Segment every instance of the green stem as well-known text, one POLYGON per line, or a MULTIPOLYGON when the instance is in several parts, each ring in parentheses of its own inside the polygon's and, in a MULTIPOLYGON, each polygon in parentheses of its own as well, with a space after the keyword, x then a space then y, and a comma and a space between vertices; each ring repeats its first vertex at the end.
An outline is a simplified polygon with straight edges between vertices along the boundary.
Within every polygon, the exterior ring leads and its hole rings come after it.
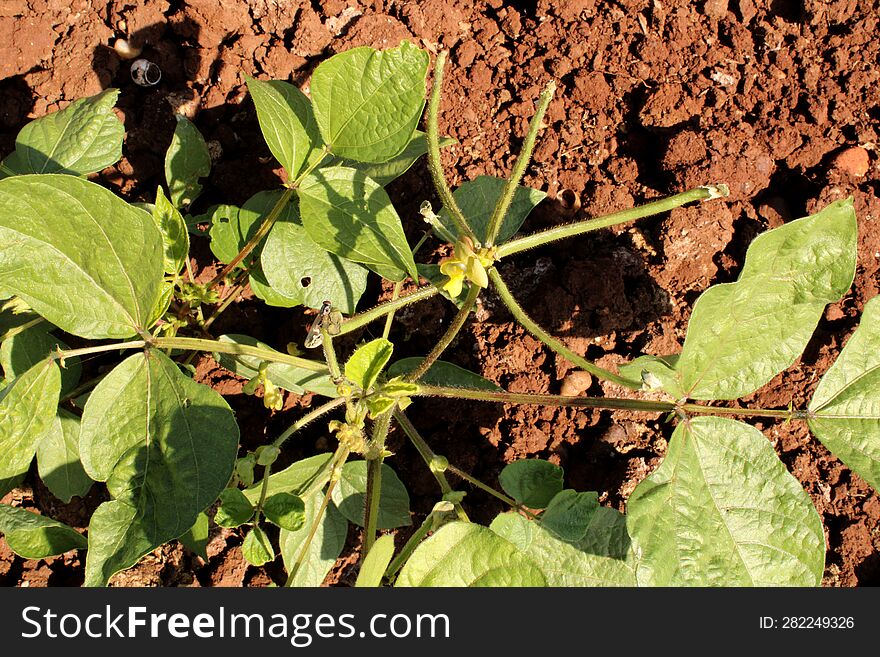
POLYGON ((341 406, 346 402, 345 398, 339 397, 325 403, 303 416, 299 419, 279 436, 272 444, 276 447, 281 447, 285 441, 313 421, 324 415, 332 410, 341 406))
POLYGON ((330 335, 326 328, 321 328, 323 352, 324 352, 325 360, 331 376, 337 382, 342 376, 335 349, 333 343, 333 336, 330 335))
POLYGON ((265 466, 263 470, 263 481, 262 483, 260 497, 255 508, 254 516, 254 524, 259 523, 261 513, 267 497, 272 467, 270 463, 269 465, 265 466))
POLYGON ((386 412, 378 417, 374 423, 370 447, 375 456, 371 458, 367 456, 367 481, 365 494, 366 498, 366 503, 364 523, 364 538, 362 548, 362 557, 365 558, 376 539, 381 490, 381 468, 385 443, 390 426, 391 412, 386 412))
POLYGON ((417 289, 415 292, 391 301, 380 304, 371 309, 355 315, 351 317, 342 323, 339 335, 345 334, 358 329, 401 308, 436 295, 439 291, 434 285, 427 285, 417 289))
MULTIPOLYGON (((382 337, 387 340, 390 334, 395 312, 394 309, 386 315, 386 319, 382 337)), ((404 281, 402 280, 395 284, 392 293, 392 297, 390 301, 396 301, 400 296, 404 281)), ((425 232, 423 235, 414 247, 412 251, 414 257, 428 237, 429 233, 425 232)))
POLYGON ((339 479, 339 473, 342 466, 347 459, 349 454, 349 448, 340 445, 334 455, 332 467, 327 489, 309 533, 294 563, 289 572, 285 586, 288 587, 292 586, 297 573, 304 561, 305 557, 321 523, 324 515, 332 497, 332 492, 339 479))
POLYGON ((208 319, 203 323, 203 328, 207 331, 214 322, 234 301, 238 296, 243 288, 243 284, 236 284, 233 288, 231 293, 224 299, 220 305, 208 319))
POLYGON ((385 572, 384 577, 389 580, 393 579, 397 573, 403 566, 418 546, 435 527, 435 516, 432 511, 425 519, 416 531, 409 538, 400 552, 391 562, 385 572))
POLYGON ((405 376, 405 381, 412 382, 418 381, 430 368, 454 339, 465 323, 471 311, 482 288, 474 284, 471 284, 464 302, 447 330, 434 347, 415 369, 405 376))
POLYGON ((495 268, 493 267, 488 270, 489 277, 503 302, 520 324, 553 351, 567 359, 578 367, 596 376, 613 382, 629 389, 637 390, 641 388, 641 384, 630 381, 585 359, 568 348, 559 340, 549 334, 533 320, 517 302, 495 268))
POLYGON ((678 411, 710 415, 729 415, 749 417, 761 417, 791 420, 805 420, 811 417, 809 412, 796 409, 747 409, 709 406, 693 403, 679 403, 671 401, 658 401, 605 397, 570 397, 525 393, 516 393, 438 386, 421 385, 415 396, 431 396, 474 400, 501 403, 542 405, 557 407, 588 408, 653 413, 666 413, 678 411))
POLYGON ((330 146, 324 145, 322 149, 323 153, 321 157, 317 159, 313 162, 291 182, 286 185, 289 189, 297 189, 303 180, 315 170, 324 163, 327 155, 331 154, 330 146))
POLYGON ((498 499, 508 505, 519 510, 527 515, 532 519, 536 519, 537 516, 523 507, 514 500, 506 495, 488 486, 472 476, 456 467, 450 464, 447 469, 471 484, 498 499))
POLYGON ((556 88, 555 82, 551 80, 541 93, 536 111, 530 122, 529 129, 516 163, 494 208, 488 224, 485 247, 493 246, 517 189, 532 156, 537 136, 541 128, 546 111, 551 101, 556 88))
MULTIPOLYGON (((394 412, 394 417, 397 421, 417 450, 437 482, 444 496, 453 492, 453 488, 449 483, 444 472, 434 468, 437 461, 437 456, 426 442, 406 415, 401 411, 397 409, 394 412)), ((470 522, 461 504, 457 503, 454 506, 459 519, 465 522, 470 522)))
POLYGON ((439 141, 439 122, 438 118, 443 74, 447 55, 446 51, 441 51, 437 56, 435 64, 433 85, 428 107, 426 140, 428 148, 428 161, 429 167, 435 187, 445 210, 455 225, 460 236, 468 236, 476 243, 477 239, 456 202, 445 178, 442 168, 439 141))
POLYGON ((23 332, 46 321, 43 317, 37 317, 26 322, 19 326, 10 329, 6 332, 0 335, 0 343, 23 332))
POLYGON ((274 224, 280 216, 291 199, 294 193, 293 188, 286 188, 266 218, 254 234, 242 248, 236 256, 218 273, 208 286, 208 290, 214 287, 222 280, 243 260, 257 247, 268 234, 274 224))
POLYGON ((663 213, 691 202, 724 197, 730 193, 726 185, 710 185, 697 188, 640 206, 601 217, 555 227, 506 242, 497 248, 497 257, 501 258, 544 245, 554 241, 583 234, 592 231, 663 213))

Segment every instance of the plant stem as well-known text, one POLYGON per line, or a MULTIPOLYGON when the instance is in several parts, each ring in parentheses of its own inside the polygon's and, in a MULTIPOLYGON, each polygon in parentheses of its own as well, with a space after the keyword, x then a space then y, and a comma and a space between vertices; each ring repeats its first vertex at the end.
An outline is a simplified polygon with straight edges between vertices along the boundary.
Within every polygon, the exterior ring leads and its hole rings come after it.
MULTIPOLYGON (((392 325, 395 311, 393 310, 387 314, 382 337, 388 339, 392 325)), ((400 296, 404 281, 400 281, 395 284, 392 293, 392 297, 390 301, 396 301, 400 296)), ((429 234, 427 231, 423 235, 412 250, 413 255, 415 255, 427 239, 429 234)))
POLYGON ((287 183, 287 187, 291 189, 297 189, 303 180, 322 164, 324 163, 327 155, 331 154, 330 146, 324 145, 322 149, 323 153, 321 157, 317 159, 313 162, 291 182, 287 183))
POLYGON ((385 443, 390 426, 391 412, 389 411, 379 416, 374 423, 371 441, 371 451, 375 450, 376 456, 372 458, 367 457, 367 479, 365 495, 366 501, 364 524, 364 536, 362 548, 362 557, 366 557, 375 542, 376 538, 381 491, 381 468, 385 443))
POLYGON ((434 529, 435 523, 435 516, 432 511, 425 519, 419 527, 410 537, 405 544, 401 551, 391 562, 385 572, 384 577, 389 580, 392 579, 403 566, 424 538, 434 529))
POLYGON ((293 188, 286 188, 283 193, 259 228, 238 253, 214 278, 208 285, 208 289, 212 289, 221 281, 243 260, 257 247, 268 234, 274 224, 280 216, 291 199, 294 193, 293 188))
POLYGON ((346 400, 341 396, 321 405, 300 418, 292 425, 288 429, 281 433, 273 443, 275 447, 281 447, 285 441, 313 421, 334 409, 343 405, 346 400))
POLYGON ((678 411, 710 415, 732 415, 748 417, 761 417, 791 420, 806 420, 812 416, 809 412, 796 409, 750 409, 708 406, 694 403, 679 403, 671 401, 659 401, 606 397, 568 397, 553 395, 501 392, 440 386, 421 385, 417 396, 432 396, 476 400, 500 403, 531 404, 559 407, 588 408, 653 413, 666 413, 678 411))
POLYGON ((428 107, 426 139, 428 148, 428 159, 429 167, 435 187, 445 210, 455 225, 460 236, 469 236, 476 244, 477 240, 473 231, 468 224, 461 210, 458 206, 446 181, 442 168, 439 141, 439 131, 438 118, 443 74, 447 55, 447 51, 441 51, 437 56, 435 64, 433 85, 428 107))
MULTIPOLYGON (((444 472, 436 470, 434 466, 437 456, 426 442, 406 415, 397 408, 394 412, 394 417, 397 421, 419 453, 430 471, 436 480, 444 496, 454 491, 449 483, 444 472)), ((459 519, 465 522, 469 522, 469 519, 460 503, 455 503, 454 507, 459 519)))
POLYGON ((551 80, 545 87, 541 93, 536 111, 531 120, 528 132, 517 160, 491 215, 487 229, 485 247, 493 246, 509 208, 519 184, 532 157, 538 132, 540 131, 546 111, 551 101, 556 88, 555 82, 551 80))
POLYGON ((9 338, 11 338, 25 331, 46 321, 43 317, 37 317, 26 322, 19 326, 9 329, 7 332, 0 335, 0 342, 2 342, 9 338))
POLYGON ((342 323, 339 335, 345 334, 358 329, 405 306, 432 297, 440 291, 433 285, 427 285, 417 289, 415 292, 391 301, 386 302, 378 305, 373 308, 353 316, 342 323))
POLYGON ((598 218, 581 221, 552 228, 506 242, 497 248, 497 257, 501 258, 544 245, 554 241, 621 224, 662 213, 691 202, 724 197, 728 195, 728 188, 724 185, 711 185, 693 189, 682 193, 598 218))
POLYGON ((472 283, 464 302, 447 330, 429 353, 414 370, 405 376, 404 380, 410 382, 416 382, 425 374, 454 339, 466 321, 482 288, 472 283))
POLYGON ((532 519, 536 519, 537 516, 520 505, 515 500, 483 483, 469 474, 450 464, 448 470, 480 489, 512 507, 526 514, 532 519))
POLYGON ((321 523, 332 496, 332 492, 339 478, 339 471, 348 457, 350 449, 340 444, 334 455, 328 486, 321 504, 310 530, 309 534, 304 542, 296 560, 290 570, 288 576, 285 586, 288 587, 292 586, 296 575, 303 563, 308 550, 321 523))
POLYGON ((325 328, 321 328, 323 350, 326 363, 331 376, 335 380, 341 379, 341 372, 334 347, 332 342, 333 338, 325 328))
POLYGON ((518 304, 496 269, 493 267, 488 270, 489 277, 503 302, 520 324, 553 351, 567 359, 578 367, 594 375, 630 389, 637 390, 641 388, 641 384, 630 381, 583 358, 568 348, 559 340, 553 337, 528 316, 524 309, 518 304))
POLYGON ((270 463, 269 465, 265 466, 263 470, 263 479, 260 496, 258 503, 255 508, 254 516, 254 522, 259 523, 260 516, 267 496, 272 467, 270 463))

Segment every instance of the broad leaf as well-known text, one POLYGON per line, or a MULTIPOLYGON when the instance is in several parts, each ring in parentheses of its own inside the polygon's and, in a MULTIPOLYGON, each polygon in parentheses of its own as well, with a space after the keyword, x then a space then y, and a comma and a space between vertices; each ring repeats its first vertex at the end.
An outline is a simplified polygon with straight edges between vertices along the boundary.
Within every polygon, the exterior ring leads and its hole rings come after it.
POLYGON ((540 519, 541 525, 547 530, 564 541, 575 542, 583 539, 589 527, 591 519, 599 507, 597 492, 578 492, 570 489, 566 489, 557 494, 550 502, 540 519))
POLYGON ((15 151, 4 160, 3 164, 18 174, 43 173, 57 173, 81 175, 97 172, 117 162, 121 156, 124 128, 113 110, 119 91, 115 89, 107 89, 94 96, 77 100, 64 109, 44 116, 28 123, 17 135, 15 151))
POLYGON ((36 454, 40 478, 50 491, 63 502, 68 503, 75 496, 84 496, 90 489, 93 482, 86 473, 80 460, 78 443, 80 431, 80 421, 78 417, 60 408, 50 429, 45 433, 37 446, 36 454))
MULTIPOLYGON (((319 587, 335 563, 345 544, 349 524, 331 501, 327 507, 323 517, 318 525, 317 530, 307 550, 301 566, 290 583, 293 587, 319 587)), ((323 493, 317 492, 304 499, 306 507, 306 519, 303 527, 299 530, 292 532, 282 529, 279 536, 279 544, 285 567, 289 573, 298 558, 312 527, 316 520, 323 497, 323 493)))
MULTIPOLYGON (((0 347, 0 363, 7 378, 12 379, 22 374, 60 349, 64 350, 68 349, 68 345, 47 332, 53 327, 44 322, 3 341, 0 347)), ((79 357, 65 358, 61 364, 61 393, 70 392, 79 382, 82 369, 79 357)))
POLYGON ((363 561, 354 587, 379 587, 385 572, 394 554, 394 536, 390 534, 384 534, 377 539, 363 561))
MULTIPOLYGON (((359 169, 372 179, 384 187, 411 168, 417 160, 428 152, 427 140, 424 132, 416 130, 403 151, 386 162, 378 163, 365 163, 352 160, 342 162, 343 166, 359 169)), ((455 139, 448 137, 442 137, 439 143, 441 149, 457 143, 455 139)))
POLYGON ((202 186, 199 181, 210 174, 211 166, 211 158, 205 140, 197 128, 186 117, 175 113, 176 124, 171 143, 166 153, 164 166, 166 182, 169 190, 171 203, 178 209, 186 209, 193 203, 202 191, 202 186))
POLYGON ((461 522, 452 522, 442 527, 429 538, 418 546, 400 572, 395 586, 410 587, 414 586, 427 587, 503 587, 516 586, 537 587, 546 586, 546 579, 537 564, 508 541, 489 529, 479 525, 461 522))
POLYGON ((345 377, 365 391, 369 391, 390 359, 393 351, 393 344, 385 338, 378 338, 357 348, 345 365, 345 377))
MULTIPOLYGON (((420 383, 427 385, 465 388, 497 391, 502 390, 499 386, 485 378, 475 373, 447 361, 438 360, 433 363, 429 369, 420 379, 420 383)), ((423 357, 411 357, 395 361, 388 369, 387 374, 389 378, 405 375, 415 369, 422 361, 423 357)))
POLYGON ((305 504, 300 497, 289 493, 281 492, 267 498, 263 508, 263 514, 268 521, 284 529, 291 531, 296 531, 303 527, 305 520, 305 504))
POLYGON ((182 535, 179 540, 186 547, 197 555, 204 561, 208 561, 207 547, 209 540, 209 519, 206 513, 200 512, 197 517, 197 519, 189 531, 182 535))
POLYGON ((0 504, 0 534, 4 534, 7 545, 14 553, 26 559, 41 559, 61 554, 74 549, 84 549, 87 545, 86 538, 65 524, 20 508, 13 507, 5 504, 0 504))
MULTIPOLYGON (((267 375, 271 382, 281 388, 297 394, 302 394, 307 391, 330 397, 337 397, 336 386, 327 374, 318 373, 291 365, 283 363, 270 363, 267 368, 267 375)), ((244 378, 250 379, 258 374, 261 361, 257 356, 215 353, 214 358, 225 368, 244 378)), ((269 346, 249 336, 234 334, 220 335, 219 341, 259 347, 278 353, 269 346)))
MULTIPOLYGON (((857 231, 852 199, 833 203, 817 214, 794 221, 760 235, 748 249, 743 270, 737 282, 712 286, 695 302, 682 352, 676 366, 679 389, 689 397, 697 399, 734 399, 753 392, 795 361, 808 343, 827 304, 838 300, 850 288, 855 272, 857 231)), ((668 390, 669 394, 677 395, 678 390, 668 390)))
MULTIPOLYGON (((331 453, 324 453, 298 461, 281 471, 274 473, 270 476, 267 491, 267 495, 271 496, 278 493, 285 492, 305 498, 308 490, 314 491, 323 488, 329 478, 331 453)), ((258 482, 243 492, 252 504, 256 504, 260 497, 262 489, 262 482, 258 482)))
POLYGON ((254 507, 239 489, 235 488, 227 488, 219 494, 220 504, 214 517, 214 521, 218 526, 228 528, 235 528, 251 520, 254 514, 254 507))
POLYGON ((661 389, 679 398, 685 396, 680 387, 676 370, 674 369, 679 357, 678 355, 657 356, 643 355, 619 367, 619 375, 641 385, 643 389, 653 390, 661 389))
POLYGON ((772 446, 758 430, 735 420, 715 417, 698 417, 679 424, 670 440, 667 455, 661 466, 635 489, 627 504, 627 523, 638 564, 636 573, 639 585, 662 586, 818 586, 824 569, 825 541, 820 517, 802 487, 779 460, 772 446))
POLYGON ((286 297, 270 286, 263 273, 261 265, 255 263, 251 269, 249 279, 249 284, 255 296, 263 301, 270 306, 286 308, 290 308, 302 305, 302 300, 297 298, 286 297))
POLYGON ((176 275, 184 267, 189 251, 189 235, 185 221, 179 211, 165 196, 162 189, 158 186, 156 196, 156 202, 153 208, 152 216, 161 233, 164 249, 164 268, 166 273, 176 275))
POLYGON ((294 180, 304 169, 319 162, 325 155, 322 149, 322 142, 309 99, 295 86, 281 80, 262 81, 247 77, 247 86, 255 105, 261 130, 271 152, 287 172, 289 180, 294 180))
POLYGON ((0 478, 0 499, 9 492, 21 485, 27 472, 23 472, 11 477, 0 478))
POLYGON ((494 519, 490 527, 495 532, 513 544, 539 566, 547 581, 547 586, 558 587, 614 586, 635 586, 636 582, 633 568, 625 517, 615 510, 597 506, 581 539, 573 542, 565 541, 543 528, 540 523, 532 522, 515 512, 502 513, 494 519))
POLYGON ((247 562, 258 567, 274 560, 275 554, 267 535, 260 527, 256 526, 251 529, 245 537, 242 546, 242 555, 247 562))
POLYGON ((338 54, 323 62, 315 69, 310 84, 315 116, 324 141, 337 156, 362 162, 384 162, 401 153, 409 142, 421 116, 425 101, 428 54, 405 41, 397 48, 381 51, 366 47, 355 48, 338 54))
POLYGON ((51 427, 54 421, 59 400, 61 380, 57 363, 47 359, 37 364, 15 379, 0 394, 0 475, 0 479, 14 477, 27 469, 43 436, 51 427))
MULTIPOLYGON (((482 242, 486 241, 486 234, 492 213, 506 183, 505 179, 488 176, 479 176, 474 179, 466 182, 456 189, 453 196, 476 236, 482 242)), ((528 215, 546 196, 545 192, 519 185, 494 243, 499 244, 513 237, 520 228, 528 215)), ((445 208, 438 215, 445 228, 454 235, 457 231, 445 208)))
POLYGON ((320 308, 324 300, 329 300, 343 313, 350 314, 354 312, 358 302, 366 288, 368 271, 365 267, 330 253, 316 244, 308 234, 295 208, 291 205, 288 211, 274 226, 267 239, 261 255, 261 267, 268 285, 280 295, 315 309, 320 308))
POLYGON ((0 287, 18 295, 42 316, 63 330, 87 338, 127 338, 146 328, 163 282, 163 246, 159 231, 149 213, 133 207, 98 185, 72 176, 59 175, 12 176, 0 181, 0 287))
POLYGON ((86 580, 87 585, 101 585, 116 572, 132 565, 146 552, 188 531, 196 521, 198 514, 214 501, 229 481, 235 461, 239 434, 231 409, 218 393, 183 374, 175 363, 161 352, 151 351, 129 357, 109 373, 95 388, 85 406, 81 424, 80 455, 86 472, 94 479, 107 482, 108 491, 116 499, 99 507, 98 524, 90 524, 89 544, 103 546, 98 551, 89 553, 86 580))
POLYGON ((360 171, 344 167, 332 167, 316 171, 305 178, 299 187, 300 211, 303 224, 309 236, 322 248, 343 258, 365 265, 386 279, 400 281, 408 274, 417 280, 418 273, 398 215, 384 189, 360 171))
POLYGON ((863 478, 876 490, 880 491, 880 297, 875 297, 866 303, 859 327, 848 341, 835 362, 822 378, 809 405, 810 417, 809 426, 820 441, 840 459, 863 478))
POLYGON ((544 509, 557 494, 563 490, 563 481, 564 473, 562 468, 550 462, 538 459, 525 459, 515 461, 505 466, 499 476, 499 482, 504 491, 518 502, 530 508, 537 509, 544 509))
MULTIPOLYGON (((343 467, 340 480, 333 490, 332 497, 340 512, 350 521, 359 526, 363 526, 365 513, 367 480, 367 462, 363 460, 346 462, 343 467)), ((411 525, 409 496, 405 487, 392 468, 383 462, 381 469, 381 480, 379 506, 377 529, 390 529, 411 525)))

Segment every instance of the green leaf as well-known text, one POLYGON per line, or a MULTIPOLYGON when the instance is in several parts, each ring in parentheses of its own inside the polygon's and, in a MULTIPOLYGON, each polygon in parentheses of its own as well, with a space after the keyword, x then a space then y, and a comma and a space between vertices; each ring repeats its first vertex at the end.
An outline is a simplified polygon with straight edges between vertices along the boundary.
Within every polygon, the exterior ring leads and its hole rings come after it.
POLYGON ((675 368, 679 355, 655 356, 643 355, 626 364, 622 365, 619 369, 620 376, 641 385, 643 389, 655 390, 661 389, 678 398, 684 397, 685 393, 681 388, 678 382, 678 376, 675 368))
POLYGON ((9 492, 21 485, 27 472, 22 472, 15 476, 0 478, 0 499, 9 492))
POLYGON ((406 41, 397 48, 381 51, 366 47, 355 48, 338 54, 320 64, 313 73, 310 84, 315 116, 323 139, 335 155, 363 162, 384 162, 401 153, 411 139, 422 113, 425 101, 428 54, 406 41))
POLYGON ((55 418, 60 392, 60 373, 57 363, 47 359, 37 364, 13 380, 0 394, 0 453, 3 457, 0 461, 0 479, 14 477, 27 469, 45 432, 50 429, 55 418))
MULTIPOLYGON (((453 192, 453 197, 479 240, 485 243, 487 230, 492 213, 506 183, 506 179, 489 176, 479 176, 473 180, 465 182, 453 192)), ((545 192, 520 185, 517 189, 495 242, 499 244, 513 237, 520 228, 528 215, 546 196, 545 192)), ((438 215, 443 226, 454 235, 458 232, 447 211, 443 208, 438 215)))
MULTIPOLYGON (((302 565, 298 570, 290 585, 296 587, 319 587, 334 565, 345 544, 348 530, 348 523, 332 502, 329 503, 306 553, 302 565)), ((297 559, 316 519, 324 495, 315 493, 304 499, 306 510, 306 518, 303 528, 294 532, 282 529, 279 536, 280 548, 285 567, 289 572, 297 559)))
POLYGON ((280 527, 289 531, 296 531, 303 527, 305 522, 305 504, 299 496, 282 492, 267 498, 263 508, 263 512, 267 520, 280 527))
POLYGON ((453 522, 443 526, 429 538, 418 546, 400 572, 396 585, 402 587, 471 587, 509 587, 514 586, 537 587, 547 586, 546 580, 537 564, 508 541, 489 529, 475 524, 460 522, 453 522))
POLYGON ((737 282, 712 286, 701 295, 694 306, 682 352, 676 366, 680 387, 690 398, 715 400, 739 398, 756 390, 794 362, 808 343, 827 303, 838 301, 850 287, 855 273, 857 233, 852 199, 833 203, 817 214, 794 221, 760 235, 748 249, 743 270, 737 282))
MULTIPOLYGON (((327 374, 318 373, 291 365, 283 363, 270 363, 267 368, 267 376, 276 386, 297 394, 302 394, 307 391, 330 397, 338 396, 335 385, 327 374)), ((221 366, 246 379, 251 379, 258 374, 261 361, 260 357, 236 354, 225 354, 217 353, 213 356, 221 366)), ((277 353, 281 353, 252 337, 238 334, 229 334, 218 337, 221 342, 225 342, 259 347, 277 353)))
MULTIPOLYGON (((209 230, 211 252, 221 263, 228 264, 233 260, 259 227, 259 213, 247 211, 243 208, 232 205, 223 204, 214 207, 211 217, 211 224, 209 230)), ((268 196, 277 192, 263 191, 250 198, 248 202, 258 202, 262 208, 269 203, 268 196)))
POLYGON ((218 393, 186 376, 164 353, 155 350, 129 357, 114 369, 96 386, 85 406, 81 424, 80 453, 85 470, 94 479, 107 482, 108 491, 116 499, 99 507, 89 527, 90 550, 86 565, 86 585, 103 585, 115 573, 132 565, 142 556, 156 547, 187 532, 195 522, 199 513, 215 501, 231 477, 238 447, 239 432, 231 409, 218 393))
POLYGON ((63 502, 68 503, 75 496, 82 497, 89 491, 93 483, 83 468, 79 455, 80 421, 78 417, 60 408, 51 427, 43 436, 37 446, 36 454, 40 478, 50 491, 63 502))
POLYGON ((124 128, 113 110, 119 91, 115 89, 106 89, 97 95, 72 102, 67 108, 44 116, 27 124, 17 135, 15 151, 4 160, 3 165, 18 174, 43 173, 57 173, 81 175, 97 172, 117 162, 121 156, 124 128))
POLYGON ((74 549, 84 549, 87 545, 87 539, 65 524, 31 512, 4 504, 0 504, 0 534, 4 535, 8 546, 16 554, 25 559, 41 559, 61 554, 74 549))
POLYGON ((660 467, 637 487, 629 499, 627 510, 628 529, 638 561, 636 575, 640 585, 661 586, 818 586, 824 569, 825 542, 821 520, 805 491, 779 460, 772 446, 759 431, 738 421, 716 417, 697 417, 679 425, 670 440, 667 455, 660 467))
MULTIPOLYGON (((38 324, 44 321, 38 314, 34 312, 20 299, 15 296, 10 299, 0 302, 0 342, 5 341, 11 334, 25 325, 35 321, 38 324)), ((0 293, 0 298, 4 295, 0 293)))
POLYGON ((547 585, 553 587, 636 586, 625 516, 614 510, 598 506, 592 515, 585 534, 580 540, 573 542, 564 541, 542 527, 540 523, 532 522, 515 512, 502 513, 494 519, 490 529, 513 544, 539 566, 547 581, 547 585))
POLYGON ((393 351, 393 344, 385 338, 378 338, 357 348, 345 365, 345 377, 365 391, 370 390, 390 359, 393 351))
MULTIPOLYGON (((341 478, 332 493, 332 497, 340 512, 350 521, 359 526, 363 526, 365 510, 367 479, 367 462, 363 460, 346 462, 342 469, 341 478)), ((409 507, 410 499, 405 487, 391 467, 383 463, 381 467, 381 485, 377 529, 391 529, 412 524, 409 507)))
POLYGON ((198 182, 209 175, 212 162, 205 140, 197 128, 186 117, 175 113, 176 124, 171 143, 166 153, 164 166, 166 183, 168 187, 171 201, 176 208, 185 209, 193 203, 202 191, 202 185, 198 182))
MULTIPOLYGON (((386 162, 378 163, 365 163, 352 160, 345 160, 341 162, 342 166, 359 169, 369 177, 384 187, 411 168, 417 160, 428 152, 427 140, 424 132, 416 130, 413 134, 403 151, 386 162)), ((454 138, 442 137, 439 143, 440 149, 459 143, 454 138)))
POLYGON ((254 514, 254 507, 239 489, 235 488, 226 488, 219 494, 220 505, 215 515, 214 520, 218 526, 229 528, 235 528, 251 520, 254 514))
POLYGON ((598 500, 598 494, 594 492, 578 492, 570 489, 566 489, 557 494, 550 502, 545 511, 540 518, 541 525, 547 530, 562 540, 572 542, 580 541, 586 534, 593 516, 599 507, 598 500))
POLYGON ((179 540, 183 545, 205 561, 208 561, 207 547, 209 540, 209 519, 206 513, 200 511, 195 522, 188 532, 182 535, 179 540))
MULTIPOLYGON (((0 347, 0 364, 3 368, 6 377, 12 379, 22 374, 60 349, 64 350, 68 349, 68 345, 48 333, 52 327, 46 323, 42 323, 3 341, 0 347)), ((61 374, 61 392, 65 393, 74 389, 80 379, 82 369, 79 357, 64 358, 61 374)))
POLYGON ((87 338, 127 338, 146 328, 163 282, 163 248, 160 233, 149 214, 127 204, 108 190, 86 180, 64 175, 12 176, 0 181, 0 287, 20 296, 38 313, 63 330, 87 338))
POLYGON ((408 274, 416 281, 418 273, 398 215, 384 189, 360 171, 343 167, 330 167, 313 172, 303 180, 299 188, 300 212, 303 224, 309 236, 322 248, 343 258, 364 264, 384 278, 399 282, 408 274))
POLYGON ((316 244, 308 234, 295 208, 290 206, 290 210, 273 227, 267 239, 261 255, 261 267, 269 286, 279 294, 315 309, 320 308, 324 300, 329 300, 342 312, 348 314, 355 312, 358 301, 366 289, 368 270, 360 265, 328 252, 316 244))
POLYGON ((394 535, 386 534, 379 537, 375 542, 364 559, 354 587, 379 587, 385 572, 394 554, 394 535))
POLYGON ((270 286, 267 281, 260 265, 254 264, 252 267, 249 279, 249 284, 255 296, 263 301, 270 306, 286 308, 290 308, 302 305, 302 300, 297 298, 292 298, 284 296, 270 286), (261 271, 255 271, 258 267, 261 271))
POLYGON ((274 80, 266 82, 247 77, 247 86, 255 105, 261 130, 270 150, 288 174, 288 179, 292 181, 306 168, 315 164, 325 157, 322 147, 322 142, 310 101, 298 88, 284 81, 274 80))
POLYGON ((242 546, 242 554, 245 560, 252 565, 259 567, 274 560, 275 554, 267 535, 260 527, 256 526, 245 536, 242 546))
POLYGON ((179 211, 165 196, 162 189, 158 186, 156 196, 156 202, 153 208, 152 216, 161 234, 164 247, 164 269, 166 273, 176 275, 184 267, 189 251, 189 235, 185 221, 179 211))
POLYGON ((822 378, 809 405, 811 416, 808 423, 815 436, 836 456, 868 482, 874 489, 880 491, 880 298, 874 297, 865 306, 860 325, 848 341, 835 362, 822 378))
MULTIPOLYGON (((420 382, 425 385, 487 390, 497 391, 501 389, 498 385, 475 373, 447 361, 437 360, 421 378, 420 382)), ((415 369, 422 361, 423 357, 411 357, 395 361, 388 369, 387 374, 389 378, 405 375, 415 369)))
POLYGON ((564 473, 562 468, 550 462, 538 459, 526 459, 515 461, 505 466, 499 476, 499 482, 504 491, 518 502, 530 508, 537 509, 544 509, 557 494, 563 490, 563 481, 564 473))
MULTIPOLYGON (((326 484, 329 478, 331 453, 324 453, 298 461, 281 471, 271 474, 266 495, 271 496, 284 491, 304 498, 308 489, 318 490, 326 484)), ((244 494, 252 504, 256 504, 260 497, 262 489, 262 482, 257 482, 256 484, 245 490, 244 494)))

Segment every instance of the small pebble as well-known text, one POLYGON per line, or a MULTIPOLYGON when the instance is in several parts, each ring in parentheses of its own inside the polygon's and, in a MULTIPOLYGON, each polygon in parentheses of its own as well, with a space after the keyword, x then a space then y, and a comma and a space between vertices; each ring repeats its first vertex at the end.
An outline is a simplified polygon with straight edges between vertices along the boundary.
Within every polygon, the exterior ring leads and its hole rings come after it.
POLYGON ((870 161, 868 151, 864 148, 857 146, 853 146, 841 152, 834 158, 833 167, 845 174, 855 178, 860 178, 866 175, 870 167, 870 161))
POLYGON ((588 372, 582 371, 573 371, 566 376, 563 380, 560 392, 561 396, 571 397, 578 396, 584 393, 592 384, 592 377, 588 372))

